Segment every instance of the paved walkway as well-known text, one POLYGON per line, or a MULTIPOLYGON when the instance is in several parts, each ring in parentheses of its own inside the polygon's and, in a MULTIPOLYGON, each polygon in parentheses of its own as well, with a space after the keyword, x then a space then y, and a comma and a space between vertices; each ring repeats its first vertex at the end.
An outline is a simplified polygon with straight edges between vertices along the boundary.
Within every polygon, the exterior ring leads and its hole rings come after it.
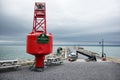
POLYGON ((38 72, 30 71, 26 65, 26 67, 22 67, 21 70, 15 71, 11 70, 7 71, 9 70, 0 71, 0 80, 120 80, 120 64, 116 64, 111 62, 81 62, 78 61, 74 62, 64 62, 64 64, 63 65, 55 66, 48 67, 44 72, 38 72))

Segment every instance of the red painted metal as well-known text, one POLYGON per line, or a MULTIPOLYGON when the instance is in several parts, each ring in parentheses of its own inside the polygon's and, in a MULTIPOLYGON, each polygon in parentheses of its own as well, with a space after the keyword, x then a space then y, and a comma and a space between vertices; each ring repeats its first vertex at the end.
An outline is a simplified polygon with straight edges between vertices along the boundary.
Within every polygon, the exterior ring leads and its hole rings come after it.
POLYGON ((33 27, 33 32, 40 31, 44 31, 42 32, 46 33, 46 8, 45 3, 41 3, 37 2, 35 4, 34 10, 34 14, 33 27))
POLYGON ((35 3, 34 12, 33 27, 32 32, 27 35, 27 41, 26 48, 26 52, 29 54, 35 55, 35 66, 36 68, 40 68, 44 67, 44 59, 45 55, 50 54, 52 51, 52 35, 51 33, 47 33, 46 28, 46 8, 45 3, 37 2, 35 3), (37 40, 38 36, 42 35, 40 34, 46 34, 44 35, 48 36, 49 41, 46 43, 39 43, 37 40))

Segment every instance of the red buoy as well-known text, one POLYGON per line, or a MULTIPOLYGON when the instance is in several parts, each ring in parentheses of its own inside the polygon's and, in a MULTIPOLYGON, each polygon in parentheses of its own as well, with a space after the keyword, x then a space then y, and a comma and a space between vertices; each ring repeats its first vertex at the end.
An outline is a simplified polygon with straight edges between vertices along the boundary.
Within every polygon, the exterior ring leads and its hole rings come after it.
POLYGON ((27 35, 27 39, 26 50, 27 53, 35 56, 35 68, 43 68, 44 66, 44 61, 45 55, 52 53, 52 47, 53 47, 52 43, 53 39, 52 41, 52 35, 51 33, 47 33, 46 28, 46 8, 45 3, 37 2, 35 3, 34 12, 33 27, 32 32, 27 35))

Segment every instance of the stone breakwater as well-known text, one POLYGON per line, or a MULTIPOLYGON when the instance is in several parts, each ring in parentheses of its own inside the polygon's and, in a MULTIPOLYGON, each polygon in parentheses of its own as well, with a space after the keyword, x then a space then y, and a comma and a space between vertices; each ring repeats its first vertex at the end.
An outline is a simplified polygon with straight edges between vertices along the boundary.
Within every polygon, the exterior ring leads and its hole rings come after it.
MULTIPOLYGON (((67 58, 67 56, 70 50, 80 50, 80 51, 90 55, 94 55, 98 58, 96 59, 102 59, 100 55, 98 53, 86 50, 83 48, 79 46, 71 47, 73 46, 69 47, 66 47, 62 49, 61 55, 57 56, 59 55, 56 55, 56 53, 52 53, 52 54, 46 56, 46 59, 50 57, 57 57, 55 56, 62 58, 60 59, 66 60, 67 58)), ((24 60, 18 60, 18 64, 25 65, 32 65, 34 62, 35 61, 31 59, 28 59, 24 60)), ((106 57, 107 61, 113 62, 116 63, 120 63, 120 59, 110 57, 106 57)))
POLYGON ((119 63, 120 65, 120 59, 117 58, 107 57, 107 60, 115 63, 119 63))
POLYGON ((30 59, 25 59, 21 60, 18 60, 18 64, 22 65, 23 66, 28 65, 32 65, 34 62, 34 60, 30 59))

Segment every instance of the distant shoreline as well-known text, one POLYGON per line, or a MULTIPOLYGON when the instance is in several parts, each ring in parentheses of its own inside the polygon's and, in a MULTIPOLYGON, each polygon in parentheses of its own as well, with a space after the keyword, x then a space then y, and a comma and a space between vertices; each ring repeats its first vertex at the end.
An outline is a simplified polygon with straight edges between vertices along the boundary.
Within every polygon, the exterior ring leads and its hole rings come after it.
MULTIPOLYGON (((68 45, 52 45, 55 46, 102 46, 100 45, 72 45, 66 44, 68 45)), ((106 46, 120 46, 120 45, 103 45, 106 46)))
MULTIPOLYGON (((102 46, 100 45, 86 45, 74 44, 53 44, 53 46, 102 46)), ((27 46, 24 44, 0 44, 0 46, 27 46)), ((111 47, 109 46, 114 47, 120 47, 120 45, 104 45, 106 47, 108 46, 111 47)))

